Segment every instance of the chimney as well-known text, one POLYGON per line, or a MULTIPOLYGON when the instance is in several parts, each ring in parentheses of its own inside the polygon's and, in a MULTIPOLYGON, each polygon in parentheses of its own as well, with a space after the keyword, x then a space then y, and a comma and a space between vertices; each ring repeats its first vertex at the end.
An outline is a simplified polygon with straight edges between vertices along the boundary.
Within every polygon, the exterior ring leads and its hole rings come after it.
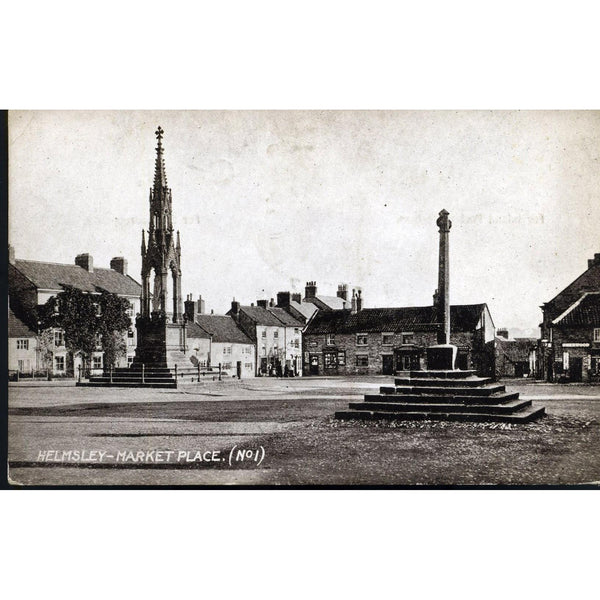
POLYGON ((354 289, 352 290, 351 307, 351 313, 354 314, 357 312, 357 301, 356 290, 354 289))
POLYGON ((15 264, 15 254, 14 247, 9 244, 8 247, 8 260, 9 264, 15 264))
POLYGON ((235 297, 232 301, 231 306, 231 312, 234 319, 237 320, 239 317, 240 307, 240 303, 235 300, 235 297))
POLYGON ((358 312, 362 310, 362 306, 363 302, 362 297, 362 291, 359 287, 357 291, 356 306, 356 311, 358 312))
POLYGON ((305 299, 310 299, 316 297, 317 293, 317 290, 316 281, 310 281, 306 283, 305 290, 305 299))
POLYGON ((196 308, 196 304, 192 298, 192 294, 188 294, 184 303, 184 315, 187 321, 195 322, 196 308))
POLYGON ((338 287, 337 296, 345 301, 347 301, 348 292, 348 288, 347 284, 339 284, 338 287))
POLYGON ((93 258, 90 254, 84 253, 86 254, 80 254, 76 256, 75 260, 75 264, 79 266, 89 272, 93 274, 93 258))
POLYGON ((291 296, 291 301, 298 302, 296 303, 301 303, 302 299, 302 297, 300 293, 293 293, 291 296))
POLYGON ((205 301, 203 300, 201 295, 199 293, 198 298, 198 299, 196 303, 196 314, 205 314, 205 301))
POLYGON ((268 305, 268 301, 265 299, 259 299, 261 300, 257 300, 257 306, 266 309, 268 305))
POLYGON ((588 269, 596 265, 600 264, 600 253, 596 253, 593 259, 589 259, 588 262, 588 269))
POLYGON ((287 292, 278 292, 277 295, 277 306, 281 308, 285 308, 289 306, 290 302, 290 293, 289 291, 287 292))
POLYGON ((272 308, 275 306, 275 303, 273 298, 271 298, 269 303, 269 307, 272 308))
POLYGON ((499 338, 500 337, 507 339, 509 338, 509 333, 507 328, 498 328, 496 334, 499 338))
POLYGON ((114 257, 110 262, 110 268, 118 272, 123 275, 127 275, 128 264, 127 260, 123 257, 114 257))

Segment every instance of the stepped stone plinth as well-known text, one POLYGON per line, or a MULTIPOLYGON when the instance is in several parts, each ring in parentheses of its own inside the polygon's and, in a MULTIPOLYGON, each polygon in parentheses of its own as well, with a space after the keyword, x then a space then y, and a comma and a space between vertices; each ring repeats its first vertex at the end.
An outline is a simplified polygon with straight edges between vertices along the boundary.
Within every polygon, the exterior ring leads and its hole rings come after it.
POLYGON ((493 382, 491 378, 477 376, 474 370, 429 370, 402 372, 395 379, 393 386, 381 386, 378 393, 364 395, 364 402, 353 402, 349 404, 349 410, 336 412, 334 417, 341 420, 431 420, 526 423, 545 415, 545 407, 533 407, 531 400, 520 400, 518 392, 507 392, 504 385, 493 382))

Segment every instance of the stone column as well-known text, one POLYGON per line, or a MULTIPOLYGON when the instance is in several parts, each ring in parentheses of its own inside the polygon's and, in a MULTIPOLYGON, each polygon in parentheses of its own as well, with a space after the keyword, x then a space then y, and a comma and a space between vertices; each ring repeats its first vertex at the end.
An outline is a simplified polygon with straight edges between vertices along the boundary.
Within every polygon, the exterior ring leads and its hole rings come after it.
POLYGON ((442 325, 438 338, 438 344, 450 344, 450 313, 449 290, 449 232, 452 224, 448 217, 449 214, 445 209, 440 212, 436 223, 439 229, 439 259, 438 282, 438 307, 437 305, 438 318, 442 325))

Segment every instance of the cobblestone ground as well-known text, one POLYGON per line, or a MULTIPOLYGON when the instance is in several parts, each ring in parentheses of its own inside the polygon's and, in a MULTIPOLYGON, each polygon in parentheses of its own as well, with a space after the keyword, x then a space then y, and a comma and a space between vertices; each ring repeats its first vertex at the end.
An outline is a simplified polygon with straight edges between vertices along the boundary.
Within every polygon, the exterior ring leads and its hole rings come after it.
POLYGON ((41 382, 9 386, 9 477, 17 485, 360 485, 587 484, 600 481, 600 386, 535 384, 508 380, 507 387, 546 406, 548 417, 530 425, 505 425, 445 423, 342 423, 332 420, 333 413, 385 382, 389 377, 347 378, 262 379, 184 384, 176 390, 105 389, 76 387, 68 382, 50 385, 41 382))

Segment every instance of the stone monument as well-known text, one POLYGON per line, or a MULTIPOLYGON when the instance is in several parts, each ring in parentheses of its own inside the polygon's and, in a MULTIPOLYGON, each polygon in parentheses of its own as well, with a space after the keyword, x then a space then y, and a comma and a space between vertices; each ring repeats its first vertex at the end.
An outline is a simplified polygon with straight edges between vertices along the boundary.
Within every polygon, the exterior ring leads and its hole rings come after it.
POLYGON ((434 420, 510 422, 519 423, 528 422, 545 414, 545 407, 533 407, 531 400, 521 400, 518 393, 506 391, 505 386, 493 381, 490 377, 479 377, 474 370, 460 370, 455 368, 457 348, 450 343, 449 262, 449 233, 451 226, 447 211, 442 209, 437 220, 440 235, 439 246, 438 290, 435 295, 434 315, 438 326, 438 344, 427 348, 427 370, 404 373, 395 379, 393 386, 381 386, 378 394, 365 394, 363 402, 349 403, 349 410, 335 412, 335 418, 343 420, 351 419, 372 420, 434 420))

